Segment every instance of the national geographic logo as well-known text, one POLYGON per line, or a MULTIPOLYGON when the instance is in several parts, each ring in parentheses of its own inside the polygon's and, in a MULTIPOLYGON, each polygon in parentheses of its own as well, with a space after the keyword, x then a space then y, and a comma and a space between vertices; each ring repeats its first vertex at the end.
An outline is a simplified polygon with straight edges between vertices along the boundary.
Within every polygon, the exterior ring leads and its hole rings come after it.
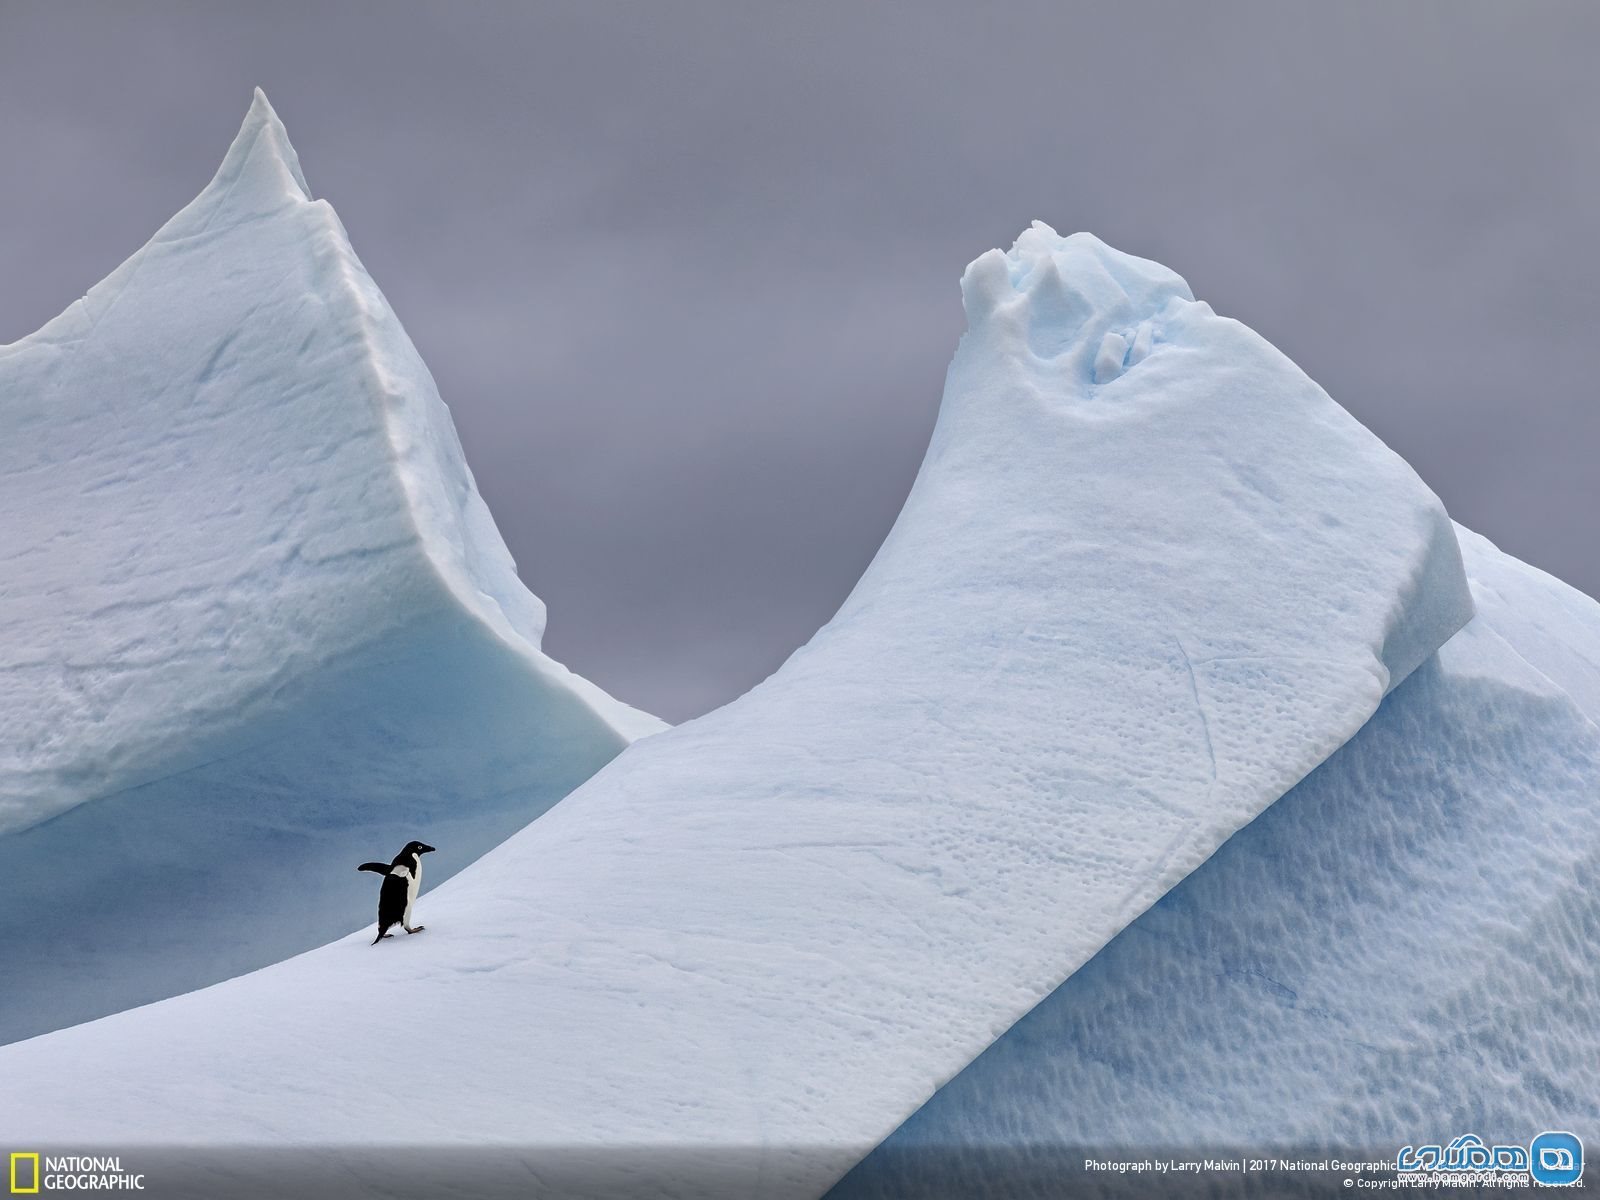
POLYGON ((43 1192, 77 1191, 145 1190, 145 1175, 125 1171, 118 1156, 42 1156, 37 1152, 12 1152, 9 1157, 9 1190, 12 1195, 34 1195, 43 1192))

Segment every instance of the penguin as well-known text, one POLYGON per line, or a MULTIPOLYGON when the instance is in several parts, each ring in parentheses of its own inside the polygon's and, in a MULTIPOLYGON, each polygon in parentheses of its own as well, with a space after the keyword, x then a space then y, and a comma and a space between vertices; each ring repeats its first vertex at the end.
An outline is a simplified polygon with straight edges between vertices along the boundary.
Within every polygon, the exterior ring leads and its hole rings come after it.
POLYGON ((390 864, 371 862, 361 864, 357 871, 370 871, 384 876, 378 904, 378 933, 372 944, 393 936, 386 931, 398 922, 409 935, 422 931, 425 927, 411 925, 412 910, 421 883, 421 855, 436 850, 432 846, 413 840, 406 845, 390 864))

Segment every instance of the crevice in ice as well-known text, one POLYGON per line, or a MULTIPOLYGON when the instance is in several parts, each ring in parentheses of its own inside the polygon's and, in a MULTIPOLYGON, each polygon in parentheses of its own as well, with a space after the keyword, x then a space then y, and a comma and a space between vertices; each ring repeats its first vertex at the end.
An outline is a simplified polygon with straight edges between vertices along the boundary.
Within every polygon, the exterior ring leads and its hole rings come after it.
POLYGON ((1201 699, 1193 662, 1181 639, 1174 634, 1174 642, 1182 656, 1188 676, 1191 694, 1205 738, 1205 743, 1211 778, 1214 784, 1217 779, 1217 769, 1216 756, 1210 734, 1209 722, 1205 705, 1201 699))

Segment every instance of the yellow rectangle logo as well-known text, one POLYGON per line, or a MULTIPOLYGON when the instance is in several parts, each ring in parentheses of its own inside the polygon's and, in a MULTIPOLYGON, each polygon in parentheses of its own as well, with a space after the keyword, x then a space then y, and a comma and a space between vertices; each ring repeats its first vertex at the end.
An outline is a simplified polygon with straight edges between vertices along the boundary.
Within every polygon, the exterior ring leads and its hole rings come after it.
POLYGON ((37 1194, 40 1190, 40 1155, 36 1152, 32 1153, 12 1152, 9 1158, 9 1189, 12 1194, 37 1194), (20 1186, 18 1176, 18 1163, 32 1161, 32 1186, 20 1186))

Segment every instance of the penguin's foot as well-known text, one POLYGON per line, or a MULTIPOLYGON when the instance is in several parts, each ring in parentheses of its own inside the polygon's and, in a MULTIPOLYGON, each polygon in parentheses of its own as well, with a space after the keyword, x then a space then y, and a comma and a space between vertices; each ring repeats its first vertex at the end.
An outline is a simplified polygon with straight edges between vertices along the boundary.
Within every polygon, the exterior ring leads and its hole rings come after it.
POLYGON ((425 926, 418 925, 420 926, 406 928, 406 932, 409 934, 413 934, 424 930, 425 926))

